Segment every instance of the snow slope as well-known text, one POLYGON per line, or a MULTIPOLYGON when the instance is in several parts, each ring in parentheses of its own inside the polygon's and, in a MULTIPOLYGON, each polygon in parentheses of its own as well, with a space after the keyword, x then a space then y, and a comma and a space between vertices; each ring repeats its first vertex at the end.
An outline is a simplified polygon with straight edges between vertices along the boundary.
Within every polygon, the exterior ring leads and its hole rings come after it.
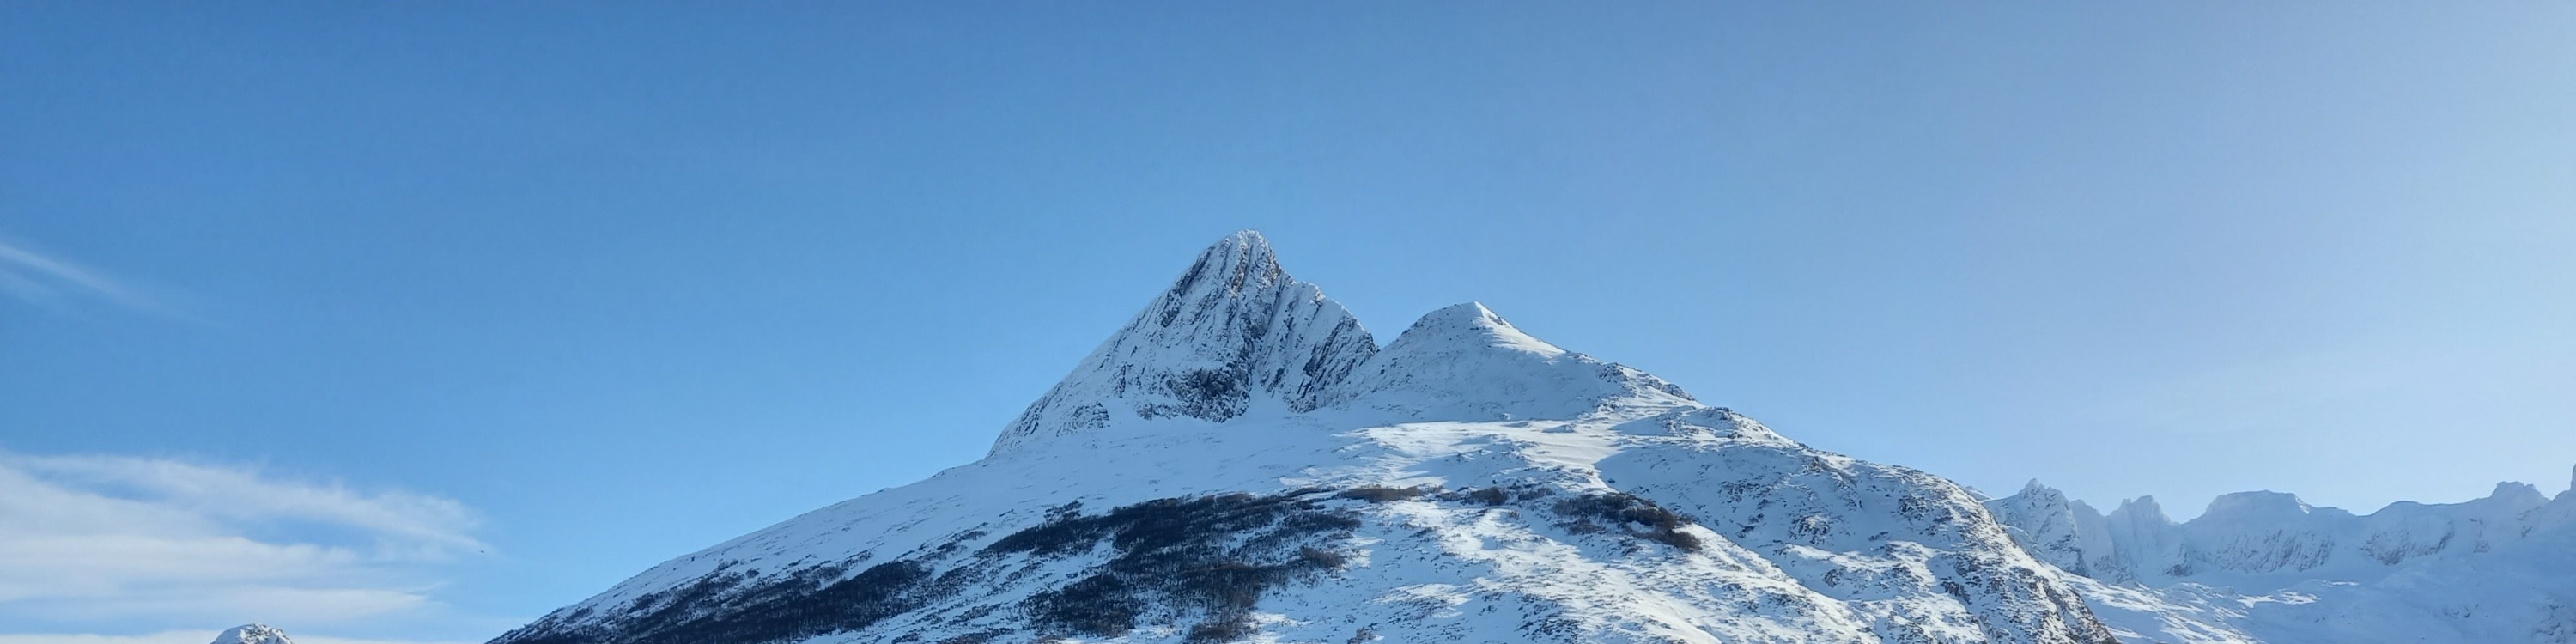
POLYGON ((2395 503, 2367 516, 2307 505, 2291 494, 2250 491, 2218 497, 2199 518, 2178 524, 2165 517, 2150 498, 2127 501, 2107 517, 2035 481, 2018 494, 1986 502, 2033 555, 2061 570, 2103 620, 2130 641, 2319 643, 2334 642, 2576 642, 2576 495, 2576 488, 2550 499, 2528 484, 2502 483, 2485 498, 2454 504, 2395 503))
POLYGON ((666 563, 494 640, 497 644, 851 642, 1998 642, 2113 643, 2066 575, 2028 556, 1973 495, 1940 477, 1809 449, 1727 409, 1704 406, 1662 379, 1538 341, 1479 304, 1465 304, 1428 314, 1382 350, 1340 306, 1288 275, 1256 232, 1225 238, 1006 429, 989 456, 918 482, 842 502, 666 563))

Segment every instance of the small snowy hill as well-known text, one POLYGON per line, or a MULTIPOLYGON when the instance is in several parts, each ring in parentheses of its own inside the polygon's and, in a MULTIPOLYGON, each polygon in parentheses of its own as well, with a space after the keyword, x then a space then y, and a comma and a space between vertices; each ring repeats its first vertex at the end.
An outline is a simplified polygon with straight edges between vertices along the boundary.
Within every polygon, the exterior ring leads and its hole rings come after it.
POLYGON ((2218 497, 2199 518, 2176 524, 2148 497, 2124 502, 2108 516, 2035 481, 2019 493, 1986 503, 2033 555, 2063 571, 2105 621, 2133 641, 2317 643, 2365 641, 2404 642, 2576 642, 2576 488, 2550 499, 2528 484, 2502 483, 2487 497, 2457 504, 2396 503, 2368 516, 2308 505, 2291 494, 2251 491, 2218 497))
POLYGON ((2233 537, 2170 524, 2146 502, 2104 518, 2040 487, 1989 506, 1941 477, 1811 449, 1725 408, 1706 406, 1663 379, 1537 340, 1478 303, 1431 312, 1383 347, 1338 304, 1288 274, 1256 232, 1223 239, 1001 432, 989 456, 919 482, 842 502, 666 563, 498 638, 496 644, 1143 642, 2007 642, 2108 644, 2117 640, 2094 611, 2176 625, 2125 629, 2136 642, 2202 627, 2213 638, 2241 637, 2242 598, 2117 585, 2174 566, 2259 576, 2385 555, 2428 565, 2474 542, 2505 544, 2487 523, 2443 542, 2444 516, 2392 521, 2380 546, 2351 546, 2346 518, 2249 496, 2239 523, 2265 527, 2233 537))
POLYGON ((294 644, 281 629, 263 624, 248 624, 225 630, 214 639, 210 644, 294 644))

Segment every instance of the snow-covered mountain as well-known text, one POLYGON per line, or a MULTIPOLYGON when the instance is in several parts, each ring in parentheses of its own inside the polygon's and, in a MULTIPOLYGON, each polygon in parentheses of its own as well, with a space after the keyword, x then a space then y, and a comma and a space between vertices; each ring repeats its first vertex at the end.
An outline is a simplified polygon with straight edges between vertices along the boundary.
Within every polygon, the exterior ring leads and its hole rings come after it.
MULTIPOLYGON (((2335 585, 2241 595, 2204 582, 2312 584, 2319 571, 2386 569, 2371 588, 2436 588, 2512 576, 2526 589, 2563 583, 2498 567, 2530 561, 2541 571, 2576 571, 2549 544, 2576 524, 2575 494, 2541 505, 2526 487, 2481 502, 2355 517, 2261 494, 2232 497, 2202 520, 2175 525, 2145 498, 2104 515, 2041 485, 1989 503, 1939 476, 1814 450, 1647 373, 1566 350, 1529 335, 1478 303, 1430 312, 1383 348, 1343 307, 1288 274, 1260 235, 1245 231, 1211 245, 1175 282, 1004 429, 987 456, 917 483, 848 500, 665 563, 496 639, 495 644, 725 644, 879 642, 1834 642, 1877 643, 2244 641, 2273 632, 2306 643, 2321 631, 2260 627, 2269 614, 2316 620, 2335 585)), ((2347 610, 2379 610, 2358 595, 2347 610)))
POLYGON ((210 644, 293 644, 282 629, 263 624, 248 624, 224 630, 210 644))
POLYGON ((1288 276, 1258 233, 1243 232, 1212 245, 1174 283, 1003 431, 989 456, 916 483, 845 501, 667 563, 496 639, 497 644, 1116 641, 1129 642, 2114 642, 2067 583, 2026 554, 1968 491, 1939 477, 1809 449, 1727 409, 1704 406, 1665 380, 1541 342, 1477 303, 1430 313, 1384 348, 1321 289, 1288 276))
POLYGON ((2551 499, 2527 483, 2502 483, 2487 497, 2457 504, 2396 503, 2366 516, 2306 504, 2291 494, 2264 491, 2223 495, 2191 522, 2169 520, 2151 497, 2126 501, 2107 516, 2034 480, 2018 494, 1986 502, 2031 554, 2063 571, 2107 623, 2134 641, 2217 642, 2576 642, 2576 488, 2551 499))

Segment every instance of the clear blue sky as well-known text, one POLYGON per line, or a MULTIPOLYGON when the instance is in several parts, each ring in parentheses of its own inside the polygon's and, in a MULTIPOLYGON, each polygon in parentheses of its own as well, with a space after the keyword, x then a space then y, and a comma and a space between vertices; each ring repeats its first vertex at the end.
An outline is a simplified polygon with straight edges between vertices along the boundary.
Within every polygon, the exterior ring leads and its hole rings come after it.
POLYGON ((2000 494, 2035 476, 2099 504, 2150 493, 2187 518, 2218 492, 2271 488, 2363 512, 2398 499, 2463 501, 2508 478, 2563 490, 2576 457, 2576 51, 2576 6, 2564 3, 2031 3, 2022 5, 1317 3, 1024 4, 130 3, 16 1, 0 5, 0 450, 0 510, 64 517, 8 539, 119 534, 212 548, 233 538, 275 550, 224 575, 0 569, 0 633, 149 634, 271 620, 301 636, 476 641, 661 561, 805 511, 978 458, 1000 427, 1223 233, 1263 229, 1296 275, 1320 284, 1384 337, 1440 305, 1479 299, 1543 339, 1654 372, 1819 447, 1928 470, 2000 494))

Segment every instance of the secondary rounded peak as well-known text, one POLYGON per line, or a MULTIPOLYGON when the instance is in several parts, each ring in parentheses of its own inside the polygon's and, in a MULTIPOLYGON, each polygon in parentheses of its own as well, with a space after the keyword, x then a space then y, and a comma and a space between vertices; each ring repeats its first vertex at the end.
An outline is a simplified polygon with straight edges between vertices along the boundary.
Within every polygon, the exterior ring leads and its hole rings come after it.
POLYGON ((1387 411, 1412 420, 1489 420, 1505 418, 1572 418, 1615 407, 1656 408, 1697 405, 1677 387, 1650 374, 1569 351, 1529 335, 1477 302, 1448 306, 1425 315, 1358 369, 1328 403, 1387 411))
POLYGON ((293 644, 282 629, 267 625, 254 623, 234 627, 219 634, 210 644, 293 644))
POLYGON ((1390 350, 1408 343, 1450 342, 1465 341, 1486 346, 1519 350, 1550 358, 1567 354, 1566 350, 1527 334, 1479 302, 1472 301, 1442 308, 1422 316, 1390 346, 1390 350))

